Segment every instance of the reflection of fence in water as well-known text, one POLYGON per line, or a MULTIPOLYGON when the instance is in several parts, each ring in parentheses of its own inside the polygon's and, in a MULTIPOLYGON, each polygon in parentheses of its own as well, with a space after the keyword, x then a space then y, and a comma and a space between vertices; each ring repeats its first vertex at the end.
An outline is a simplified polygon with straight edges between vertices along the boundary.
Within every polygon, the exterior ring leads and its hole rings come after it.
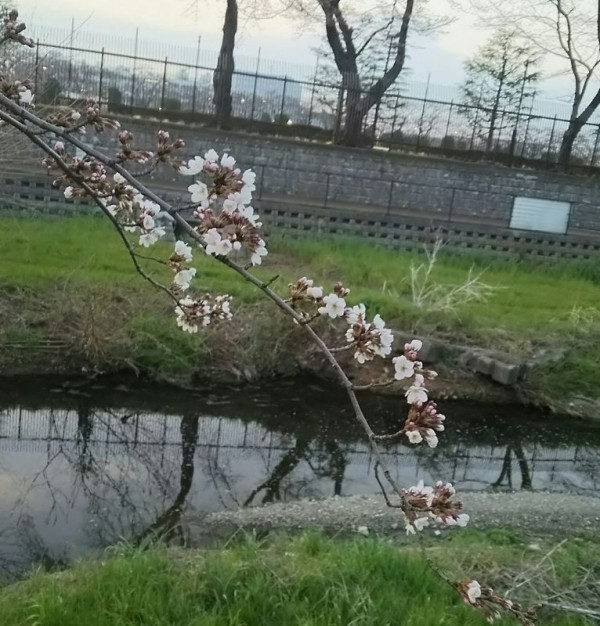
MULTIPOLYGON (((84 409, 80 410, 28 410, 19 407, 0 411, 0 450, 6 452, 47 453, 49 457, 65 444, 72 448, 85 442, 86 449, 99 459, 123 456, 137 451, 151 457, 161 467, 166 460, 173 461, 180 459, 181 447, 180 420, 179 416, 151 413, 84 409)), ((581 445, 552 448, 535 443, 522 447, 508 440, 506 445, 472 445, 462 442, 433 451, 425 448, 412 448, 402 445, 395 446, 385 452, 389 465, 397 471, 404 467, 435 468, 437 473, 454 482, 483 488, 493 483, 482 475, 501 476, 511 462, 523 475, 523 466, 535 486, 535 475, 544 474, 544 483, 575 484, 579 489, 594 490, 600 488, 600 448, 581 445)), ((270 431, 257 423, 216 416, 207 416, 200 419, 196 455, 201 458, 209 456, 214 461, 224 460, 233 461, 255 451, 265 463, 267 472, 274 467, 283 454, 293 449, 295 436, 270 431)), ((367 444, 356 442, 351 444, 339 444, 349 466, 366 466, 367 473, 373 464, 367 444)), ((326 444, 315 435, 306 456, 317 457, 327 455, 326 444)))

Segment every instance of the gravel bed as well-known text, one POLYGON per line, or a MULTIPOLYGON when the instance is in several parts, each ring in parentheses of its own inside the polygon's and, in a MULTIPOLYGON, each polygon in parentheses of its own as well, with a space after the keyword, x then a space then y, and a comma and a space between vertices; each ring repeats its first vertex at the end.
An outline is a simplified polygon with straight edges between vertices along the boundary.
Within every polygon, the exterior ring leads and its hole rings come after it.
MULTIPOLYGON (((334 532, 391 535, 405 532, 399 516, 399 512, 386 506, 381 496, 347 496, 317 500, 309 499, 219 512, 201 516, 188 515, 187 520, 192 543, 201 543, 206 537, 228 537, 238 529, 262 531, 278 530, 295 531, 306 529, 316 529, 329 533, 334 532)), ((600 498, 577 495, 553 494, 541 492, 492 493, 481 492, 461 494, 466 512, 471 516, 470 526, 477 528, 504 527, 519 529, 532 533, 565 534, 597 533, 600 529, 600 498)))

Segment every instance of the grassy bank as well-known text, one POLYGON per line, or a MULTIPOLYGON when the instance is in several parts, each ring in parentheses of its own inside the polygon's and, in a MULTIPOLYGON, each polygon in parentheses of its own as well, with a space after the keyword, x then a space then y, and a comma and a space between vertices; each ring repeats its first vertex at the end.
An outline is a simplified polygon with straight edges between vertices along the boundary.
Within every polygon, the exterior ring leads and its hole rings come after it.
MULTIPOLYGON (((407 547, 373 539, 333 540, 316 535, 304 535, 293 538, 281 537, 262 542, 247 538, 233 542, 223 549, 185 552, 154 548, 148 551, 123 550, 101 561, 85 561, 58 575, 37 574, 27 581, 0 590, 0 611, 3 626, 34 624, 41 626, 130 626, 138 625, 219 626, 263 626, 267 624, 291 626, 380 626, 396 624, 415 626, 478 626, 487 623, 480 613, 464 604, 450 586, 437 577, 420 556, 414 542, 407 547)), ((504 531, 466 532, 428 542, 428 555, 449 577, 481 578, 485 567, 485 582, 496 585, 498 591, 514 588, 511 599, 529 603, 551 595, 553 590, 566 594, 588 574, 588 584, 577 589, 578 606, 594 600, 592 585, 600 551, 597 542, 573 539, 558 546, 542 542, 534 547, 517 534, 504 531)), ((591 623, 580 617, 545 610, 539 622, 543 626, 582 626, 591 623)), ((508 625, 516 622, 506 618, 495 623, 508 625)))
MULTIPOLYGON (((28 359, 40 360, 40 352, 49 355, 60 349, 71 365, 93 369, 132 367, 168 374, 211 369, 228 357, 234 369, 258 368, 258 375, 280 368, 285 341, 276 340, 277 325, 289 328, 268 303, 263 303, 257 291, 211 259, 198 256, 196 288, 233 294, 238 322, 225 339, 210 330, 192 338, 177 331, 169 302, 132 271, 131 262, 110 225, 97 218, 44 221, 0 218, 0 340, 6 349, 0 353, 0 368, 28 368, 28 359), (249 326, 258 327, 257 336, 250 337, 249 326)), ((436 289, 418 306, 409 276, 411 264, 424 262, 424 256, 398 252, 353 240, 295 240, 272 237, 266 266, 256 271, 265 278, 280 275, 274 287, 284 292, 287 282, 305 274, 326 285, 341 279, 352 288, 351 302, 364 301, 372 312, 380 312, 390 326, 418 334, 435 335, 452 342, 485 347, 518 360, 535 353, 565 351, 566 356, 533 373, 529 392, 549 401, 599 397, 596 383, 600 373, 595 347, 600 341, 600 268, 595 261, 551 261, 537 263, 482 255, 454 255, 441 252, 427 285, 436 289), (491 290, 485 300, 466 302, 460 291, 454 307, 443 308, 440 292, 464 283, 471 267, 491 290)), ((157 277, 167 276, 165 267, 146 261, 157 277)))

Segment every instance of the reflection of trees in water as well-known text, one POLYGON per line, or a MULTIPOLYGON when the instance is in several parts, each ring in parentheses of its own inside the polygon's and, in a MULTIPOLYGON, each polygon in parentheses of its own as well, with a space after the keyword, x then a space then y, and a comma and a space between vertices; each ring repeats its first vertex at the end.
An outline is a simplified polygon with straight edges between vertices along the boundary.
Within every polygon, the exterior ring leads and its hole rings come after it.
POLYGON ((149 537, 163 537, 168 539, 177 534, 183 544, 182 530, 179 524, 187 497, 193 484, 194 470, 194 459, 197 445, 199 416, 185 415, 181 419, 180 425, 181 439, 181 458, 179 488, 172 504, 151 524, 138 537, 137 542, 149 537))
MULTIPOLYGON (((44 520, 35 522, 51 525, 77 507, 88 521, 85 531, 93 545, 104 546, 122 537, 163 536, 183 540, 179 520, 191 493, 197 493, 202 505, 206 496, 225 506, 239 502, 249 505, 312 495, 340 495, 345 483, 356 475, 356 466, 364 464, 365 474, 370 470, 368 448, 352 430, 352 422, 331 418, 330 407, 296 406, 292 414, 268 406, 266 401, 259 406, 264 416, 259 420, 208 417, 203 422, 196 404, 175 422, 174 416, 148 415, 132 409, 98 409, 97 403, 81 394, 76 401, 77 413, 47 411, 48 427, 40 415, 22 440, 35 442, 37 452, 47 444, 48 458, 44 468, 37 473, 22 501, 43 485, 52 499, 44 520), (236 454, 249 458, 250 468, 242 475, 236 454), (72 481, 64 482, 65 472, 61 462, 70 465, 72 481), (248 486, 248 479, 254 477, 256 482, 248 486)), ((561 444, 545 450, 537 460, 535 439, 530 453, 531 431, 523 433, 516 428, 502 430, 496 423, 486 441, 481 434, 481 424, 475 422, 476 437, 463 422, 462 431, 454 424, 436 450, 399 444, 387 450, 395 459, 399 471, 429 471, 433 478, 445 476, 462 485, 479 481, 479 485, 531 489, 539 470, 555 484, 563 480, 587 480, 596 486, 600 461, 597 450, 579 438, 576 448, 567 440, 569 457, 561 458, 561 444), (553 458, 561 469, 557 475, 538 469, 538 462, 546 463, 553 458), (497 465, 501 471, 484 482, 480 470, 494 472, 497 465), (575 464, 572 454, 582 456, 575 464)), ((23 536, 33 537, 36 525, 29 523, 26 506, 18 502, 15 511, 23 536)), ((45 554, 36 538, 29 540, 31 554, 45 554)), ((386 428, 395 428, 397 424, 390 422, 386 428)))
MULTIPOLYGON (((334 439, 328 438, 322 442, 322 448, 320 448, 321 441, 317 440, 314 448, 310 448, 311 440, 305 436, 297 437, 294 446, 284 454, 265 481, 258 485, 250 494, 244 502, 244 506, 249 506, 260 492, 265 492, 260 503, 265 504, 284 499, 283 482, 289 478, 293 472, 304 459, 316 478, 331 478, 333 482, 333 495, 341 495, 343 482, 347 463, 346 455, 338 443, 334 439)), ((302 481, 297 481, 299 487, 302 481)), ((287 485, 288 491, 291 485, 287 485)))
POLYGON ((500 475, 496 481, 491 486, 495 488, 501 487, 506 478, 509 489, 513 489, 513 483, 512 479, 513 469, 512 459, 514 454, 516 460, 519 468, 521 479, 520 489, 524 490, 528 490, 532 489, 532 476, 529 468, 529 464, 525 456, 522 443, 518 440, 509 444, 506 449, 500 475))

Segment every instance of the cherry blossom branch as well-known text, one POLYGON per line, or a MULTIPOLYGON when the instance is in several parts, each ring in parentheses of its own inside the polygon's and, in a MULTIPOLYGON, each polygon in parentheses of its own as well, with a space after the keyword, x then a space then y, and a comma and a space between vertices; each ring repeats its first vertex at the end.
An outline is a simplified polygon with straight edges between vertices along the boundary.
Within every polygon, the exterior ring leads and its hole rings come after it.
MULTIPOLYGON (((138 254, 133 248, 118 222, 112 214, 107 210, 106 206, 102 200, 96 196, 93 189, 84 181, 76 178, 75 182, 87 191, 90 197, 106 216, 117 231, 134 265, 135 270, 147 281, 156 288, 166 293, 172 299, 177 303, 178 300, 171 291, 164 285, 158 282, 143 269, 136 258, 149 258, 138 254)), ((0 109, 0 119, 6 123, 19 130, 56 162, 65 175, 71 177, 72 173, 69 167, 56 151, 39 138, 36 134, 31 132, 29 128, 0 109)))
MULTIPOLYGON (((259 289, 281 309, 301 326, 319 348, 336 373, 349 398, 357 419, 366 434, 373 453, 393 491, 404 502, 403 492, 391 475, 375 439, 375 434, 372 430, 361 408, 350 380, 323 340, 306 322, 305 318, 300 315, 264 282, 230 259, 223 256, 215 256, 216 259, 240 275, 259 289)), ((118 173, 140 193, 154 202, 173 217, 178 224, 196 241, 204 248, 205 245, 197 231, 178 213, 173 211, 171 205, 141 183, 126 169, 99 151, 87 145, 67 131, 38 117, 4 96, 0 93, 0 103, 20 117, 34 125, 63 139, 118 173)), ((57 153, 41 140, 32 134, 26 126, 17 122, 12 117, 2 114, 4 119, 22 132, 54 159, 68 177, 72 177, 71 171, 57 153)), ((140 268, 130 243, 126 238, 115 219, 101 202, 97 202, 110 220, 117 227, 138 272, 147 280, 169 294, 170 298, 176 299, 167 287, 157 283, 140 268)), ((75 182, 84 188, 93 199, 94 193, 86 184, 76 179, 75 182)))

